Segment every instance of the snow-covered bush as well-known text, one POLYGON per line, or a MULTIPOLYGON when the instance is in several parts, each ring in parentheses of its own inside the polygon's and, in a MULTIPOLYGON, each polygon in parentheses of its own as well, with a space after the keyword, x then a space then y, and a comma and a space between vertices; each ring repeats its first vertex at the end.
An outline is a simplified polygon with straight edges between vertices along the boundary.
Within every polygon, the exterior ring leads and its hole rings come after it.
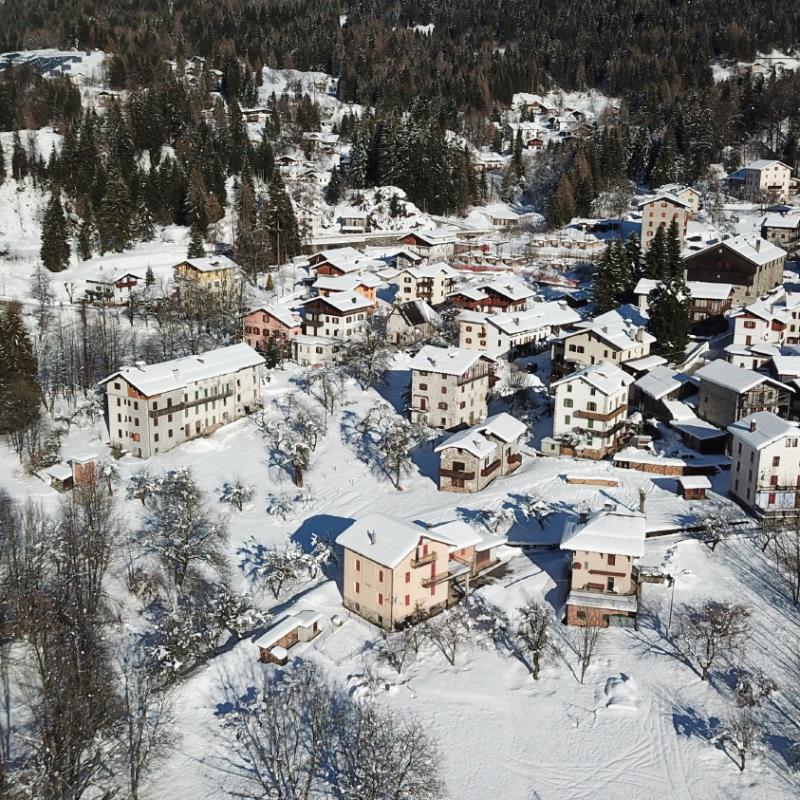
POLYGON ((225 481, 219 490, 220 501, 234 506, 241 512, 244 505, 252 499, 254 492, 254 488, 250 485, 245 484, 238 478, 231 482, 225 481))

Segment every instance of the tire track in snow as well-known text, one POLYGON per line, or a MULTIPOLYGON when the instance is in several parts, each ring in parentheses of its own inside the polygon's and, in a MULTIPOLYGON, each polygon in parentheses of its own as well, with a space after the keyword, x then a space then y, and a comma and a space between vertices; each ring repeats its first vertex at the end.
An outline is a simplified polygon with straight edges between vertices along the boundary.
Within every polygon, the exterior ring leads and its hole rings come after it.
POLYGON ((692 800, 692 795, 687 782, 682 760, 680 753, 680 748, 674 736, 669 736, 665 729, 665 720, 662 708, 656 706, 656 701, 651 699, 650 710, 648 716, 649 726, 657 736, 660 753, 665 756, 668 752, 673 755, 669 762, 664 758, 660 762, 664 770, 667 782, 670 788, 670 798, 676 800, 680 798, 686 798, 692 800), (673 780, 674 775, 678 775, 678 781, 673 780))

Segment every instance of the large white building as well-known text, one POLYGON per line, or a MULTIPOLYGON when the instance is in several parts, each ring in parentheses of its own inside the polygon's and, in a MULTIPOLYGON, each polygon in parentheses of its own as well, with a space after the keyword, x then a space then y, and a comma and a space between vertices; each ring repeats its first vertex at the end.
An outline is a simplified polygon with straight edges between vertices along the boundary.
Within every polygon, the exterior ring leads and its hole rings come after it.
POLYGON ((400 271, 392 282, 397 284, 398 288, 396 302, 402 302, 413 300, 422 300, 432 306, 441 305, 452 291, 459 274, 444 262, 434 262, 427 264, 408 267, 400 271))
POLYGON ((757 199, 763 196, 774 202, 786 202, 790 197, 792 168, 782 162, 777 160, 759 159, 748 164, 743 170, 744 184, 749 197, 757 199))
POLYGON ((579 456, 589 458, 602 458, 618 449, 624 437, 628 410, 629 387, 634 381, 633 377, 614 364, 604 363, 586 367, 550 385, 554 395, 553 426, 552 439, 542 440, 542 452, 559 455, 566 448, 579 456))
POLYGON ((531 349, 565 327, 580 322, 580 316, 564 301, 533 303, 527 310, 492 314, 487 314, 477 311, 466 310, 460 313, 457 319, 459 328, 459 348, 483 351, 494 358, 507 355, 515 357, 531 349))
POLYGON ((122 368, 100 382, 106 392, 108 425, 111 444, 141 458, 147 458, 170 449, 190 439, 209 434, 220 427, 254 411, 260 404, 260 370, 265 360, 247 344, 238 344, 200 354, 149 365, 139 361, 135 366, 122 368))
POLYGON ((464 425, 472 425, 485 419, 488 413, 487 398, 489 390, 494 382, 494 361, 483 353, 455 348, 444 348, 426 345, 411 359, 411 402, 410 415, 411 421, 436 428, 451 429, 464 425))
POLYGON ((735 422, 728 427, 731 438, 731 493, 759 514, 800 514, 800 429, 796 424, 767 411, 754 413, 735 422))

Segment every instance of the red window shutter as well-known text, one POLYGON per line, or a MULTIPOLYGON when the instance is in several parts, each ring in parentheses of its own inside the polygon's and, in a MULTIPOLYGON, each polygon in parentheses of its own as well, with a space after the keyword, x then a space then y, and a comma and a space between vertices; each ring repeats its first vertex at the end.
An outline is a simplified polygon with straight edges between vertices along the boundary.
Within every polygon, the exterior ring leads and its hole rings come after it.
POLYGON ((383 582, 384 578, 384 573, 382 569, 380 569, 378 573, 378 578, 379 582, 383 582))
POLYGON ((410 595, 406 594, 404 600, 405 606, 410 606, 410 595))
MULTIPOLYGON (((405 574, 405 581, 406 583, 410 583, 411 577, 411 573, 412 572, 408 571, 405 574)), ((799 481, 800 480, 800 476, 798 476, 799 481)))
POLYGON ((360 559, 356 559, 355 562, 355 567, 356 571, 360 571, 361 567, 361 564, 360 559))
POLYGON ((383 604, 383 595, 384 594, 380 593, 378 595, 378 604, 382 606, 383 604))
POLYGON ((431 586, 431 596, 434 596, 436 593, 436 586, 437 585, 433 584, 431 586))
POLYGON ((355 592, 356 594, 360 593, 360 584, 357 580, 355 583, 355 592))
POLYGON ((609 554, 608 557, 607 562, 609 566, 611 566, 615 565, 615 555, 613 554, 609 554))

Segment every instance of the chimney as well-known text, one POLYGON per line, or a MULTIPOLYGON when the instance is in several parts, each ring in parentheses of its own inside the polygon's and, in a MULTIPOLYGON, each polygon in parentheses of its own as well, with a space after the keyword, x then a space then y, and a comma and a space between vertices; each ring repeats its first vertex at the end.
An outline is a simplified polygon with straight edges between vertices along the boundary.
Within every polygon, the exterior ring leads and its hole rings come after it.
POLYGON ((639 327, 636 332, 635 338, 638 343, 642 343, 643 342, 644 334, 644 329, 643 327, 639 327))
POLYGON ((586 524, 589 519, 589 510, 587 506, 583 505, 579 510, 579 522, 582 524, 586 524))
POLYGON ((135 360, 135 365, 138 369, 143 370, 146 365, 146 362, 141 360, 137 360, 136 362, 135 360))
POLYGON ((172 370, 172 374, 175 379, 177 379, 179 375, 179 371, 176 367, 172 370))
POLYGON ((756 431, 757 429, 757 423, 755 419, 751 419, 749 427, 749 430, 751 433, 756 431))
POLYGON ((761 239, 759 236, 756 240, 755 245, 756 252, 758 252, 760 251, 760 247, 761 239))
POLYGON ((642 515, 645 513, 645 507, 647 494, 644 488, 640 487, 639 492, 639 511, 642 515))
POLYGON ((376 541, 376 534, 374 530, 368 530, 367 533, 370 543, 370 544, 374 545, 376 541))

